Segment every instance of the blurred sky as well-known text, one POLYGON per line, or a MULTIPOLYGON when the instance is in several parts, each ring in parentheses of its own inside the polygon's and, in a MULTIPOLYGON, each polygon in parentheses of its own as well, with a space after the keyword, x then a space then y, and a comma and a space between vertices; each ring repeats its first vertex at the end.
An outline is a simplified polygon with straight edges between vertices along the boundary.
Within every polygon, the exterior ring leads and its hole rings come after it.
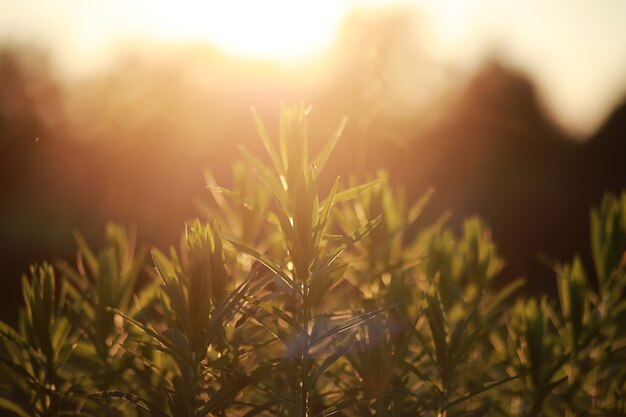
POLYGON ((0 40, 40 44, 52 51, 61 69, 69 76, 84 75, 101 68, 114 57, 117 49, 126 40, 148 39, 169 42, 209 42, 234 55, 252 59, 276 60, 286 64, 322 53, 332 44, 344 18, 356 8, 403 7, 419 11, 428 30, 416 27, 415 42, 428 45, 430 55, 469 72, 476 68, 484 59, 494 55, 529 76, 538 87, 545 109, 561 127, 574 137, 583 138, 593 133, 624 98, 626 90, 626 0, 605 0, 594 2, 587 0, 468 0, 464 1, 444 0, 385 1, 381 0, 323 0, 309 1, 287 0, 172 1, 144 0, 61 0, 49 1, 27 0, 1 0, 0 5, 0 40))

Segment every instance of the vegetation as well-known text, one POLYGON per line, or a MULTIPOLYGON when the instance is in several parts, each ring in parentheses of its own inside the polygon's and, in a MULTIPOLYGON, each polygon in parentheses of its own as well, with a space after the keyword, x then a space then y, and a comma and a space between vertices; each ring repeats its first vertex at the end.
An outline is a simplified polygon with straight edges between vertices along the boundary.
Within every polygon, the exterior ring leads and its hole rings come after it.
POLYGON ((554 266, 559 300, 517 295, 524 282, 497 283, 503 264, 486 228, 478 219, 468 219, 458 234, 446 224, 445 217, 425 228, 418 219, 431 193, 410 206, 380 172, 370 181, 345 188, 337 178, 327 194, 321 194, 316 181, 342 131, 340 126, 315 158, 308 157, 306 108, 298 106, 284 109, 276 144, 256 115, 257 128, 269 156, 269 164, 244 150, 244 162, 236 165, 232 191, 218 186, 207 172, 208 187, 215 203, 206 209, 211 219, 187 224, 181 248, 168 253, 135 251, 133 235, 117 225, 106 228, 106 245, 96 252, 77 234, 78 263, 35 266, 23 280, 24 304, 17 329, 0 322, 0 408, 19 416, 249 416, 260 415, 298 417, 313 416, 551 416, 626 415, 626 195, 607 196, 590 218, 595 271, 585 271, 580 259, 554 266))

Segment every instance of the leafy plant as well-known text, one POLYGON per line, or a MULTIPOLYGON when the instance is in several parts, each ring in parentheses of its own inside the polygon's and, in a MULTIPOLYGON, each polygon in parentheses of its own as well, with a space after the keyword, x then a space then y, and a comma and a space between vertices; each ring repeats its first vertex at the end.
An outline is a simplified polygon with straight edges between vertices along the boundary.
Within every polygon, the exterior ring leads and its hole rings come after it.
POLYGON ((73 395, 79 388, 78 383, 79 375, 67 371, 66 364, 76 346, 77 338, 71 335, 72 328, 67 313, 68 304, 66 303, 67 289, 64 282, 57 280, 52 265, 44 264, 40 267, 32 266, 29 277, 23 276, 22 287, 25 306, 20 313, 18 330, 14 330, 0 321, 0 333, 3 339, 3 350, 7 354, 0 357, 0 362, 9 377, 10 385, 3 390, 0 406, 22 416, 32 415, 41 416, 57 416, 62 409, 74 407, 73 395))
POLYGON ((432 192, 410 205, 401 190, 393 187, 383 171, 367 182, 335 180, 327 190, 318 185, 319 176, 343 130, 344 120, 315 157, 309 157, 307 116, 309 109, 302 105, 284 108, 279 124, 277 141, 273 141, 258 114, 253 115, 267 155, 265 159, 243 149, 244 162, 235 165, 232 189, 218 186, 209 170, 205 173, 212 200, 202 207, 209 219, 188 221, 181 249, 167 252, 135 250, 134 234, 117 225, 106 226, 104 247, 94 251, 79 234, 76 266, 64 262, 33 267, 23 281, 24 304, 17 329, 0 322, 0 409, 17 416, 156 416, 160 417, 249 416, 319 417, 324 416, 551 416, 626 415, 626 194, 606 197, 590 217, 594 271, 588 272, 580 259, 554 265, 559 298, 518 296, 523 280, 499 283, 503 262, 486 226, 476 218, 467 219, 457 231, 443 216, 428 226, 419 217, 432 192))

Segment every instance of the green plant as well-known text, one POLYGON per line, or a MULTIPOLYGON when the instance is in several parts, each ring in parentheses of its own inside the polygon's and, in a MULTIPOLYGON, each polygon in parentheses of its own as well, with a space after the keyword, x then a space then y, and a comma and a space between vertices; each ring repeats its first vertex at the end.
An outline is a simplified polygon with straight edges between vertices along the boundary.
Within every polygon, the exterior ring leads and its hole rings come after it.
MULTIPOLYGON (((279 138, 279 148, 275 149, 261 121, 257 116, 257 126, 274 168, 268 169, 258 160, 254 159, 254 163, 275 203, 272 213, 278 227, 281 246, 273 260, 249 247, 228 239, 236 250, 249 254, 268 268, 282 281, 282 305, 253 300, 252 305, 263 306, 271 316, 260 322, 283 343, 284 352, 280 358, 286 372, 286 381, 290 381, 289 402, 283 412, 290 416, 305 416, 339 410, 336 406, 324 410, 326 393, 316 388, 324 374, 339 356, 333 353, 323 353, 332 350, 342 352, 346 345, 338 340, 345 331, 368 321, 397 304, 363 312, 342 313, 340 320, 333 320, 333 315, 325 312, 321 301, 325 293, 338 284, 347 266, 338 259, 341 254, 371 232, 382 219, 381 214, 345 235, 333 236, 327 234, 334 204, 353 198, 365 190, 363 186, 340 191, 338 178, 324 200, 318 196, 316 180, 341 132, 341 128, 332 136, 327 145, 313 161, 308 159, 307 128, 306 122, 307 110, 301 106, 284 110, 281 120, 279 138), (319 363, 316 356, 325 356, 319 363), (313 400, 318 404, 312 407, 313 400)), ((330 305, 331 310, 336 310, 339 305, 330 305)))
POLYGON ((249 416, 321 417, 326 416, 549 416, 626 415, 626 253, 626 194, 605 197, 600 208, 592 212, 591 230, 594 271, 592 276, 579 259, 554 265, 559 298, 517 296, 522 281, 497 283, 503 263, 486 227, 477 219, 467 219, 458 232, 444 217, 425 227, 419 217, 432 192, 410 205, 401 190, 393 188, 384 172, 362 184, 351 178, 346 188, 338 178, 327 191, 318 186, 319 175, 341 133, 344 121, 315 158, 308 157, 307 108, 301 105, 283 110, 275 144, 258 115, 255 122, 268 155, 267 162, 244 149, 244 163, 235 165, 233 189, 219 187, 208 170, 206 176, 212 200, 203 207, 209 219, 188 222, 180 250, 154 251, 148 262, 143 249, 135 251, 134 235, 115 225, 106 226, 104 247, 95 251, 77 234, 78 255, 76 267, 63 262, 33 268, 23 280, 24 304, 17 329, 0 322, 0 408, 17 416, 156 416, 160 417, 249 416))
POLYGON ((67 288, 63 281, 57 279, 51 265, 45 263, 41 267, 32 266, 29 277, 23 276, 22 287, 25 306, 20 313, 18 331, 0 322, 0 333, 3 339, 3 351, 6 355, 0 356, 0 360, 9 378, 10 386, 4 389, 0 405, 5 408, 19 415, 53 416, 59 414, 62 409, 76 406, 73 395, 79 389, 78 384, 79 375, 69 372, 65 365, 76 347, 77 339, 76 335, 72 335, 72 326, 67 313, 68 306, 66 302, 67 288))

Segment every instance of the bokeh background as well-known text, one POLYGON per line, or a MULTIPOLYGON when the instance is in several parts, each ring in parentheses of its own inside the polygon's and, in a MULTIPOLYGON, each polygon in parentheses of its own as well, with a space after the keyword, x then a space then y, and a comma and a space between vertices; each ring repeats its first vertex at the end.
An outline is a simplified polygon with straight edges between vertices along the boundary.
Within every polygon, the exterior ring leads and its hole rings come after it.
POLYGON ((177 243, 186 219, 199 215, 202 202, 208 199, 202 172, 209 167, 220 182, 228 186, 231 168, 242 145, 262 155, 250 110, 254 106, 274 132, 281 104, 303 101, 311 104, 311 148, 318 149, 346 114, 350 120, 324 175, 327 182, 337 175, 367 177, 379 169, 389 170, 391 181, 416 199, 430 186, 436 188, 424 222, 450 209, 452 225, 467 215, 480 215, 492 228, 493 236, 507 262, 502 279, 525 276, 529 292, 554 292, 554 277, 542 259, 565 260, 578 253, 589 264, 588 209, 607 191, 618 192, 626 187, 626 7, 624 0, 430 1, 258 1, 200 2, 61 0, 46 2, 31 0, 0 1, 0 274, 0 318, 13 322, 20 299, 19 278, 32 262, 74 257, 73 230, 79 230, 96 245, 108 220, 136 226, 140 243, 162 247, 177 243))

